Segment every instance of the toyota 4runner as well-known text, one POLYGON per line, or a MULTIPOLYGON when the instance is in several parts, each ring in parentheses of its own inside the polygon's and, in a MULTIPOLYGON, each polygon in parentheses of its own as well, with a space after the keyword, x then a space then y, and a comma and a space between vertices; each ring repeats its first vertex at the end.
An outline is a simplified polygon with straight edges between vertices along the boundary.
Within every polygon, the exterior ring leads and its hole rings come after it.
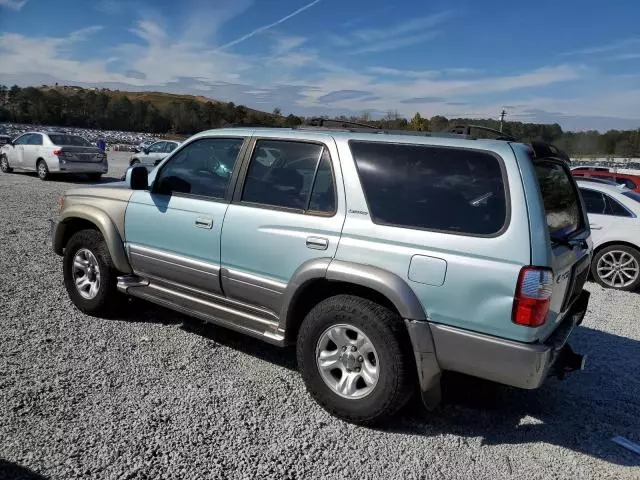
POLYGON ((592 246, 585 209, 565 159, 555 150, 517 142, 509 138, 479 139, 467 133, 437 134, 367 130, 342 125, 338 128, 233 128, 210 130, 191 137, 149 173, 143 166, 130 169, 124 182, 71 190, 60 200, 60 216, 52 232, 53 250, 63 257, 64 284, 72 301, 81 311, 98 316, 118 303, 119 294, 134 296, 278 345, 296 344, 298 365, 309 393, 324 409, 352 423, 371 424, 400 410, 418 385, 425 405, 432 409, 439 403, 441 372, 455 371, 526 389, 538 388, 548 376, 583 368, 583 357, 573 352, 566 341, 585 314, 590 294, 582 289, 589 271, 592 246))

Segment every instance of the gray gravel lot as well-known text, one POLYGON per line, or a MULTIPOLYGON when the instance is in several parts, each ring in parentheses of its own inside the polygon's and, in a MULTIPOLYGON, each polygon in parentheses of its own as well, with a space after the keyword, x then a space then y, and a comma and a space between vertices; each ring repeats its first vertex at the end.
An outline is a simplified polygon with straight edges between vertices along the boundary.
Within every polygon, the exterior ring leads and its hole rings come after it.
MULTIPOLYGON (((167 310, 135 300, 123 317, 109 320, 87 317, 73 308, 62 286, 61 261, 47 246, 48 219, 56 216, 56 197, 84 179, 56 179, 46 183, 29 174, 0 175, 0 459, 0 478, 104 479, 219 478, 359 478, 541 479, 546 478, 640 478, 640 457, 609 441, 615 434, 640 441, 640 295, 607 291, 589 282, 592 299, 589 314, 571 342, 577 351, 588 354, 587 370, 562 382, 552 379, 537 391, 521 391, 461 377, 447 378, 444 405, 435 413, 423 412, 417 399, 386 428, 370 429, 348 425, 326 414, 309 398, 296 371, 294 350, 282 350, 220 328, 204 325, 167 310)), ((107 177, 118 179, 126 165, 127 154, 110 154, 111 169, 107 177)))

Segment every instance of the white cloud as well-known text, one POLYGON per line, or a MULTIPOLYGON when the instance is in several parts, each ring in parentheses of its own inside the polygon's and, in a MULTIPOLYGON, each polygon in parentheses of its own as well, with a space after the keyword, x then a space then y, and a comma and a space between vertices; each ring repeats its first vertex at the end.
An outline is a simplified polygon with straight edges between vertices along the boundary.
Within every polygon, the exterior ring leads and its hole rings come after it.
POLYGON ((4 7, 17 11, 19 11, 27 4, 28 0, 0 0, 0 7, 4 7))
POLYGON ((629 46, 640 45, 640 38, 634 37, 606 44, 579 49, 562 53, 561 56, 588 55, 611 52, 620 50, 629 47, 629 46))

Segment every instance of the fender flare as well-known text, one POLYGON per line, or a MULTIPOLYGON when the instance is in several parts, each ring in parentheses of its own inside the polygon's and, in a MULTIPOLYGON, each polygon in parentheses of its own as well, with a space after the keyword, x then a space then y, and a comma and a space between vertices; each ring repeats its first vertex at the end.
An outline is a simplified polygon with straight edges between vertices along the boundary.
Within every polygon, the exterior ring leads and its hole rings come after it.
POLYGON ((53 237, 53 250, 61 256, 64 246, 63 242, 66 236, 66 230, 69 223, 75 219, 80 219, 85 220, 95 225, 101 233, 104 239, 114 265, 117 270, 124 273, 131 273, 132 271, 127 257, 122 239, 115 225, 107 213, 100 209, 92 206, 83 205, 81 206, 72 206, 66 209, 62 212, 59 220, 54 228, 53 237))
POLYGON ((309 282, 316 280, 323 280, 348 283, 372 289, 385 296, 395 307, 402 318, 410 320, 426 320, 427 316, 421 304, 416 295, 406 282, 396 274, 374 266, 336 260, 329 258, 317 258, 304 263, 295 271, 284 292, 280 320, 279 331, 285 331, 296 320, 291 318, 293 308, 297 296, 309 282))

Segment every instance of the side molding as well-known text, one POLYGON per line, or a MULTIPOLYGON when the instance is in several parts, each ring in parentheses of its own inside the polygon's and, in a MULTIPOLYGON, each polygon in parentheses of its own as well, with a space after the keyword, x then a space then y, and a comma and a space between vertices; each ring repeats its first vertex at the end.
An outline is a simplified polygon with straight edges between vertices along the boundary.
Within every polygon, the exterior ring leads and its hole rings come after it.
POLYGON ((68 223, 74 219, 82 219, 93 223, 100 231, 105 241, 113 262, 116 269, 123 273, 131 273, 132 271, 126 255, 123 242, 115 225, 106 212, 95 207, 86 205, 80 206, 71 206, 64 209, 58 222, 54 227, 53 240, 53 248, 56 253, 61 254, 64 247, 63 241, 68 223))

